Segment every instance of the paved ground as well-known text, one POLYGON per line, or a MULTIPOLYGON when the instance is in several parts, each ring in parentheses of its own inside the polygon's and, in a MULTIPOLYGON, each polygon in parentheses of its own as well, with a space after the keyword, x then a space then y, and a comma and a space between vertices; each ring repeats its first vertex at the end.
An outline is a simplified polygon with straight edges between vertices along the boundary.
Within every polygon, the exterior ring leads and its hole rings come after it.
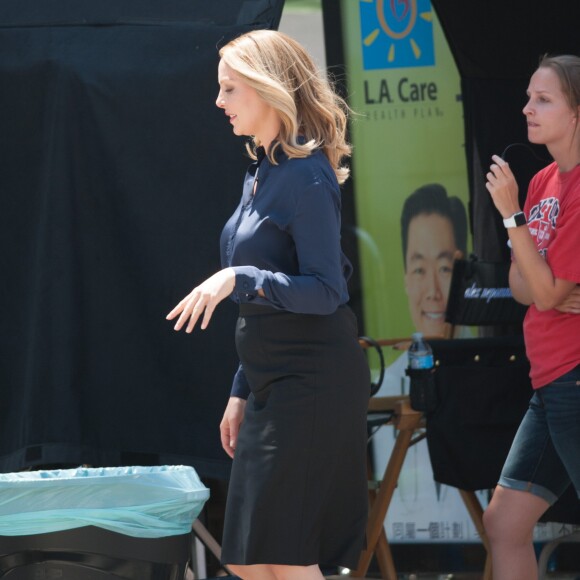
POLYGON ((324 40, 322 16, 322 12, 317 10, 297 9, 284 11, 280 23, 279 30, 291 36, 301 43, 310 53, 321 68, 326 67, 326 62, 324 48, 324 40))

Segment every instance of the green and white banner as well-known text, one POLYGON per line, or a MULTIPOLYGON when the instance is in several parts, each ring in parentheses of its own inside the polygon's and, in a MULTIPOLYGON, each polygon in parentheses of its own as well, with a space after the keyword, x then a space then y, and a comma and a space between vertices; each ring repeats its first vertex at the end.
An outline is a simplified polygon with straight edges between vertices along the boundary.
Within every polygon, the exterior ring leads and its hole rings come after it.
MULTIPOLYGON (((374 338, 407 337, 417 329, 429 336, 442 334, 453 257, 457 248, 466 253, 468 184, 464 142, 464 129, 459 74, 439 22, 429 0, 342 0, 341 9, 347 77, 348 102, 354 111, 351 133, 353 148, 353 185, 356 198, 357 230, 362 286, 365 333, 374 338)), ((385 523, 390 542, 477 541, 477 534, 456 489, 438 485, 433 480, 426 444, 424 440, 410 449, 385 523)), ((386 377, 379 395, 390 395, 408 392, 405 378, 406 354, 386 349, 388 356, 386 377)), ((388 426, 374 436, 376 471, 382 473, 394 442, 394 430, 388 426)))
POLYGON ((464 148, 464 131, 459 74, 435 13, 428 0, 342 0, 342 10, 349 103, 355 112, 351 136, 354 147, 353 168, 362 281, 364 287, 365 327, 367 334, 378 337, 408 336, 415 328, 407 297, 401 233, 401 217, 405 199, 420 187, 438 183, 450 197, 457 197, 466 205, 468 198, 467 169, 464 148))

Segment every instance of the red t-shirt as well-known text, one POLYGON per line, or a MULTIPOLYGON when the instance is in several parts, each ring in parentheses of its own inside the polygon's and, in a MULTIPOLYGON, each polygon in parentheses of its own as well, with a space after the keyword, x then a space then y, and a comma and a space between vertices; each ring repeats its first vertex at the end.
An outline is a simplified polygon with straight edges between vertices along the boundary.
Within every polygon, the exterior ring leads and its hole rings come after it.
MULTIPOLYGON (((561 174, 556 163, 552 163, 534 176, 530 183, 524 209, 530 232, 536 242, 539 251, 545 258, 555 277, 580 283, 580 166, 561 174)), ((524 321, 524 333, 527 353, 531 366, 530 376, 534 388, 542 387, 580 364, 580 315, 562 313, 554 309, 541 312, 532 304, 529 308, 524 321)))

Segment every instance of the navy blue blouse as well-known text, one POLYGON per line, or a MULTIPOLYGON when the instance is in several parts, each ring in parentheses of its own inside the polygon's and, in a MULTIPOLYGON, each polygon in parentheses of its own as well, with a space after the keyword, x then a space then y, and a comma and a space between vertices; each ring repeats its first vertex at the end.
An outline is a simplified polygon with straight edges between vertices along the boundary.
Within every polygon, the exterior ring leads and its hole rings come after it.
MULTIPOLYGON (((277 165, 272 164, 261 148, 258 152, 259 159, 250 166, 245 177, 242 198, 238 207, 223 229, 220 241, 222 268, 232 267, 236 273, 235 287, 231 297, 235 302, 261 304, 297 313, 325 315, 333 313, 338 307, 348 301, 347 281, 352 271, 352 266, 342 251, 340 243, 340 189, 334 172, 324 153, 319 150, 304 158, 288 158, 279 146, 276 151, 277 165), (257 294, 260 287, 265 295, 265 299, 257 294), (254 196, 253 189, 255 179, 258 185, 254 196)), ((250 391, 241 364, 233 382, 231 395, 246 398, 250 391)))

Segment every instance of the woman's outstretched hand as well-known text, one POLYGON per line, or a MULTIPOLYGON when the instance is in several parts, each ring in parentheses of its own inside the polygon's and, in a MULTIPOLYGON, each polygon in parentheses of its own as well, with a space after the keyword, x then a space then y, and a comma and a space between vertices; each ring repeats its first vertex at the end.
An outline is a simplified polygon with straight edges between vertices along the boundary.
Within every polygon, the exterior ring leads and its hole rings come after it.
POLYGON ((231 268, 226 268, 219 271, 194 289, 183 299, 174 308, 166 317, 167 320, 172 320, 179 316, 174 328, 177 331, 181 330, 188 320, 186 332, 191 333, 199 318, 203 314, 203 318, 201 324, 201 329, 206 329, 217 304, 232 293, 235 285, 235 271, 231 268))

